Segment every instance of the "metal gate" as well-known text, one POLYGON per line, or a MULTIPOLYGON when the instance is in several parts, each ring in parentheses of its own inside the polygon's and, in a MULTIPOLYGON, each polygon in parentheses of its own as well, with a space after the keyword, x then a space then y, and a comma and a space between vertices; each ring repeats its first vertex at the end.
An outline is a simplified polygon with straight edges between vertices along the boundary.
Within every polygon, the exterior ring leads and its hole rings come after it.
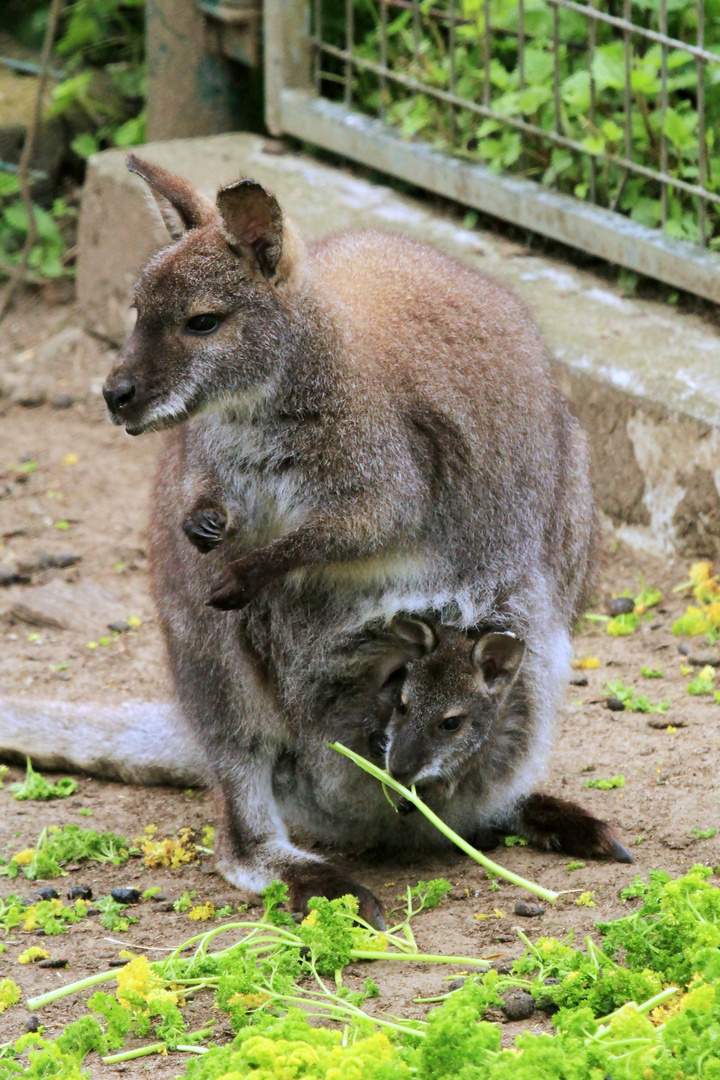
POLYGON ((266 109, 268 126, 276 134, 287 133, 506 220, 716 302, 720 298, 720 6, 711 0, 416 0, 265 0, 266 109))

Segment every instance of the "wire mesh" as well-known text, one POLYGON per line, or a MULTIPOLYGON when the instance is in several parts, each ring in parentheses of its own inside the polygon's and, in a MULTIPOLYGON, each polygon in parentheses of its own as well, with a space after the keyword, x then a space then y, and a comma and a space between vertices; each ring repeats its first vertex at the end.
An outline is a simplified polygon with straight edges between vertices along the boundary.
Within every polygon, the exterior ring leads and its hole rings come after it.
POLYGON ((384 120, 403 134, 499 172, 517 174, 581 199, 619 212, 672 236, 720 251, 720 71, 720 6, 705 0, 391 0, 314 0, 313 44, 315 84, 319 94, 384 120))

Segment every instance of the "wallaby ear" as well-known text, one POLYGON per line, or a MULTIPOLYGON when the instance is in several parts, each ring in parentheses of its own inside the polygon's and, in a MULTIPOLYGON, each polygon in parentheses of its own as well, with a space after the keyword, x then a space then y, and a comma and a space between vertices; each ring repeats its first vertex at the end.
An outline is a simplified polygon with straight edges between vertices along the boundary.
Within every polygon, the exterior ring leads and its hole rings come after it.
POLYGON ((418 647, 427 655, 435 650, 438 644, 438 639, 432 626, 427 621, 401 616, 396 616, 390 626, 391 632, 402 641, 418 647))
POLYGON ((500 693, 507 689, 516 676, 523 659, 526 645, 512 633, 486 633, 474 645, 471 656, 472 662, 477 671, 482 674, 488 690, 492 694, 500 693))
POLYGON ((276 198, 255 181, 244 179, 221 189, 217 197, 217 205, 228 241, 234 248, 239 244, 249 246, 254 253, 263 276, 269 278, 275 274, 283 249, 283 215, 276 198))
POLYGON ((188 230, 206 225, 216 217, 216 211, 211 201, 204 196, 184 180, 165 169, 142 159, 132 153, 125 159, 129 171, 138 175, 147 182, 158 206, 169 234, 173 240, 179 240, 188 230))

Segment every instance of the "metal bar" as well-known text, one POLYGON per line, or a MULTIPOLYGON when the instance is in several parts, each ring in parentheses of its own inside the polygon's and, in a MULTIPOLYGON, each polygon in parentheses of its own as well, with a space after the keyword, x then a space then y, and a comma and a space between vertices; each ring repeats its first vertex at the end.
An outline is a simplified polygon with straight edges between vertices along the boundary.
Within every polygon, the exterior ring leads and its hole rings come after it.
POLYGON ((495 175, 487 168, 444 155, 426 145, 404 140, 378 121, 306 92, 287 90, 281 94, 282 128, 288 133, 438 193, 446 197, 547 236, 716 302, 720 301, 720 256, 685 241, 677 240, 606 209, 559 194, 524 178, 495 175))
MULTIPOLYGON (((590 122, 593 135, 597 134, 596 115, 596 87, 593 69, 595 56, 596 38, 596 23, 590 18, 588 26, 588 48, 590 103, 590 122)), ((597 204, 597 182, 596 159, 591 156, 589 164, 590 170, 590 201, 597 204)), ((594 6, 594 0, 589 0, 590 9, 594 6)))
MULTIPOLYGON (((705 90, 704 86, 705 72, 705 62, 697 58, 697 104, 698 126, 698 182, 701 187, 705 187, 707 179, 707 144, 705 124, 705 90)), ((701 244, 705 246, 708 242, 706 210, 706 203, 704 197, 698 197, 698 224, 701 244)), ((704 0, 698 0, 697 25, 697 43, 701 49, 704 44, 704 27, 705 19, 704 0)))
MULTIPOLYGON (((623 30, 624 54, 624 114, 625 156, 628 160, 632 160, 632 67, 631 34, 629 27, 623 30)), ((629 23, 631 14, 631 0, 623 0, 624 20, 629 23)))
MULTIPOLYGON (((387 70, 388 62, 388 7, 387 3, 383 1, 380 6, 380 47, 381 67, 387 70)), ((381 115, 385 118, 389 105, 389 99, 386 76, 383 74, 380 78, 380 89, 381 115)))
POLYGON ((483 104, 487 109, 490 105, 491 99, 490 67, 491 61, 491 29, 490 0, 484 0, 483 55, 483 104))
MULTIPOLYGON (((456 0, 449 0, 449 38, 448 42, 449 56, 449 91, 451 95, 455 96, 456 86, 456 0)), ((451 139, 454 145, 457 135, 456 111, 454 106, 450 103, 450 125, 451 139)))
POLYGON ((524 20, 525 8, 525 0, 518 0, 518 61, 519 89, 523 90, 525 86, 524 54, 525 52, 525 24, 524 20))
POLYGON ((345 5, 346 53, 344 95, 345 104, 349 107, 352 103, 353 63, 354 29, 354 0, 346 0, 345 5))
POLYGON ((561 137, 561 113, 560 90, 559 53, 559 10, 557 6, 553 8, 553 88, 555 137, 561 137))
POLYGON ((607 24, 623 30, 627 29, 636 35, 657 43, 666 45, 670 48, 681 50, 712 63, 720 63, 720 54, 712 52, 700 47, 691 45, 678 39, 669 37, 665 34, 641 26, 623 18, 610 15, 596 8, 591 9, 585 4, 578 3, 574 0, 546 0, 555 8, 561 6, 569 10, 573 10, 597 21, 601 21, 607 24))
MULTIPOLYGON (((513 117, 503 115, 483 105, 466 100, 434 87, 430 87, 410 77, 385 68, 384 72, 390 82, 396 82, 418 93, 422 93, 487 118, 493 119, 523 132, 541 137, 566 148, 630 170, 632 172, 672 186, 689 194, 703 196, 709 201, 720 204, 720 195, 672 176, 646 167, 622 157, 599 151, 591 151, 577 141, 513 117)), ((379 65, 356 56, 354 60, 355 66, 379 74, 384 73, 379 65)), ((322 43, 322 51, 342 59, 346 58, 344 51, 322 43)))
MULTIPOLYGON (((660 142, 660 172, 667 175, 668 157, 668 148, 667 137, 665 133, 665 126, 668 102, 667 67, 668 51, 667 44, 663 42, 661 46, 661 119, 660 142)), ((668 189, 667 184, 663 182, 661 189, 661 202, 662 224, 663 230, 666 226, 668 217, 668 189)), ((660 0, 660 12, 659 17, 662 35, 667 36, 667 0, 660 0)))
POLYGON ((322 0, 313 0, 313 49, 312 53, 313 61, 313 75, 316 94, 320 95, 321 90, 321 53, 314 42, 322 41, 322 0))

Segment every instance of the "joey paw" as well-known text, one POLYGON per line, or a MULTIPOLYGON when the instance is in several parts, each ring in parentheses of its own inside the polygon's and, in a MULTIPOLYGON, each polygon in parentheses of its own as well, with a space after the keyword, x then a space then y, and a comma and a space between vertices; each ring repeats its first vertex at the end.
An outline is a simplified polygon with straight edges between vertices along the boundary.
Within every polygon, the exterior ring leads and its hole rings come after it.
POLYGON ((217 507, 207 507, 194 510, 183 524, 183 532, 200 553, 206 553, 219 546, 225 538, 227 523, 227 517, 224 511, 217 507))

